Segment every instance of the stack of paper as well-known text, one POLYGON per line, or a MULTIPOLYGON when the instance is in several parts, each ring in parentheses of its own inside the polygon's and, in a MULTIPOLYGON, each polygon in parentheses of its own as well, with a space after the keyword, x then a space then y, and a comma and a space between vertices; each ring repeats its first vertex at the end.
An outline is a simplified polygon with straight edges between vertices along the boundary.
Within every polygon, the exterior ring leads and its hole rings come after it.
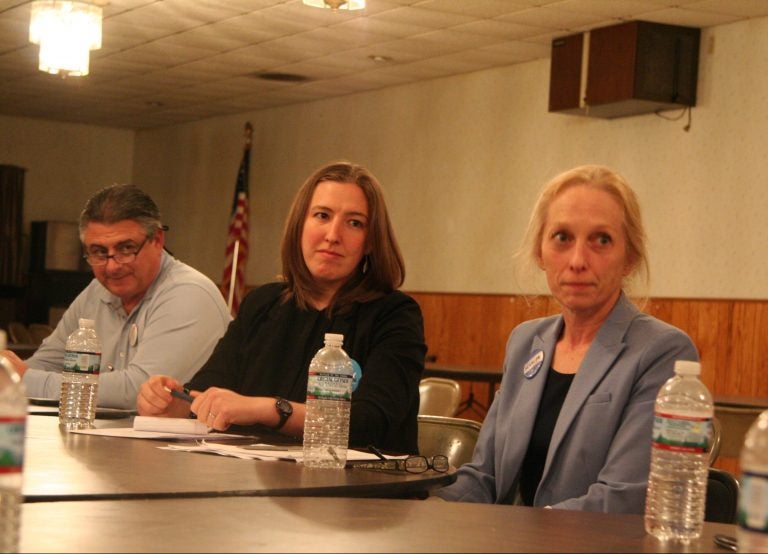
POLYGON ((157 439, 195 439, 205 437, 213 437, 217 439, 234 438, 243 438, 243 435, 214 432, 204 424, 195 419, 183 418, 173 418, 142 416, 135 416, 133 427, 111 427, 73 430, 72 432, 86 434, 130 438, 157 439))
MULTIPOLYGON (((193 445, 169 445, 157 448, 170 450, 205 453, 212 453, 244 459, 271 460, 282 460, 299 462, 303 461, 303 450, 301 445, 293 446, 261 444, 240 445, 215 444, 202 440, 193 445)), ((347 461, 372 460, 379 460, 377 456, 371 453, 352 449, 347 449, 347 461)))

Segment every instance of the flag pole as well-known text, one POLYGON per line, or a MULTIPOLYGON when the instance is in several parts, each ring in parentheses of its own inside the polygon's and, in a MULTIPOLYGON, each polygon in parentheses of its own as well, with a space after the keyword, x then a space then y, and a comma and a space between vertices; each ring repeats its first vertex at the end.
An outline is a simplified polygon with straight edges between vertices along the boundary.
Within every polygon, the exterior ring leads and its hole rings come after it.
POLYGON ((227 244, 225 250, 225 266, 220 289, 227 303, 230 313, 239 311, 239 306, 245 294, 245 270, 249 249, 248 226, 249 210, 248 187, 251 145, 253 129, 251 123, 246 121, 244 131, 244 143, 243 156, 238 171, 229 223, 227 244), (241 252, 243 259, 239 260, 241 252))
POLYGON ((228 302, 227 304, 229 313, 231 313, 234 294, 236 274, 237 272, 238 258, 238 254, 239 250, 240 240, 236 240, 234 246, 232 265, 232 270, 230 278, 230 285, 229 289, 228 302))

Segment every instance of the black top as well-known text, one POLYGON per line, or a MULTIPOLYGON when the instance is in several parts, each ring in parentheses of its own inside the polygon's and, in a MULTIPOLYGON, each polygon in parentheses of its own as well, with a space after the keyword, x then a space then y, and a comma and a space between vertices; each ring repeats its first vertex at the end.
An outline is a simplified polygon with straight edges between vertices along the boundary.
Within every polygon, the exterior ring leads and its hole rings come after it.
POLYGON ((209 359, 187 385, 194 390, 204 390, 211 386, 226 388, 248 396, 278 396, 301 403, 305 402, 309 362, 322 346, 325 332, 344 334, 343 348, 361 367, 362 377, 352 396, 350 427, 350 446, 364 447, 371 444, 388 451, 417 454, 419 383, 422 376, 426 351, 421 310, 412 298, 397 290, 368 303, 354 305, 349 312, 328 318, 326 310, 300 310, 293 300, 284 303, 279 300, 285 284, 273 283, 255 289, 246 296, 235 319, 231 323, 209 359))
POLYGON ((519 486, 522 499, 526 506, 533 506, 536 491, 542 476, 549 446, 555 425, 565 399, 575 374, 562 374, 550 367, 542 395, 527 452, 522 465, 519 486))

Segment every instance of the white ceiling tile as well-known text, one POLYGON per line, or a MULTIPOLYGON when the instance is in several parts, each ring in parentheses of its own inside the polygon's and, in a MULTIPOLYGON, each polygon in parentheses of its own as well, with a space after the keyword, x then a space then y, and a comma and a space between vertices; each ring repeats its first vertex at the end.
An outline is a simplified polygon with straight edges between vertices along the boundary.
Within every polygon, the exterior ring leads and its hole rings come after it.
POLYGON ((284 57, 278 56, 268 51, 260 45, 243 48, 212 56, 206 59, 193 62, 187 65, 191 67, 205 68, 213 71, 217 70, 222 73, 237 73, 242 74, 267 69, 293 61, 284 57))
POLYGON ((120 37, 121 42, 128 42, 132 45, 136 45, 167 36, 173 32, 160 25, 147 24, 139 25, 127 22, 120 17, 103 21, 102 30, 102 43, 106 46, 113 37, 120 37))
POLYGON ((526 25, 509 21, 491 20, 477 20, 469 23, 451 27, 452 30, 496 37, 505 40, 522 39, 539 34, 543 31, 541 27, 526 25))
POLYGON ((603 18, 596 15, 576 13, 555 8, 544 6, 545 7, 533 8, 502 16, 496 19, 548 29, 568 30, 581 26, 590 24, 603 18))
POLYGON ((423 9, 416 7, 403 7, 386 11, 370 16, 370 20, 379 20, 408 26, 415 25, 434 29, 438 29, 469 22, 479 18, 461 14, 423 9))
POLYGON ((0 0, 0 113, 140 129, 226 114, 330 97, 548 57, 554 37, 613 24, 625 18, 704 27, 768 15, 768 0, 370 0, 368 8, 355 12, 336 12, 304 6, 300 0, 110 0, 104 8, 103 48, 91 53, 91 73, 88 77, 63 79, 37 71, 38 47, 28 43, 29 6, 26 0, 0 0), (253 78, 255 72, 276 71, 306 75, 311 81, 302 83, 270 82, 253 78), (375 63, 370 57, 375 54, 391 57, 387 63, 375 63))
POLYGON ((403 37, 429 31, 432 27, 416 24, 412 22, 407 23, 391 21, 385 19, 373 17, 367 17, 346 21, 332 26, 340 30, 351 29, 363 33, 368 33, 392 37, 403 37))
POLYGON ((414 39, 427 42, 440 47, 443 53, 476 48, 500 42, 504 40, 498 36, 473 33, 457 32, 453 26, 452 28, 441 30, 437 30, 415 36, 414 39))
POLYGON ((464 14, 472 17, 491 18, 525 9, 531 5, 524 2, 517 2, 513 0, 426 0, 418 3, 418 8, 443 11, 449 13, 464 14))
MULTIPOLYGON (((183 33, 169 35, 160 40, 185 47, 200 48, 216 52, 222 52, 251 45, 251 38, 239 37, 226 33, 226 29, 220 28, 215 24, 202 26, 183 33)), ((264 39, 273 38, 265 35, 264 39)))
POLYGON ((626 18, 634 14, 660 9, 664 6, 654 6, 649 10, 647 2, 639 0, 560 0, 555 7, 560 10, 577 13, 600 16, 602 18, 626 18))
POLYGON ((729 15, 712 12, 695 11, 681 8, 668 8, 646 14, 643 18, 648 21, 670 24, 690 26, 703 28, 706 27, 730 23, 739 19, 734 15, 729 15))
POLYGON ((719 0, 695 0, 684 5, 685 9, 707 11, 717 13, 735 15, 739 17, 758 17, 766 15, 767 0, 731 0, 726 3, 719 0))

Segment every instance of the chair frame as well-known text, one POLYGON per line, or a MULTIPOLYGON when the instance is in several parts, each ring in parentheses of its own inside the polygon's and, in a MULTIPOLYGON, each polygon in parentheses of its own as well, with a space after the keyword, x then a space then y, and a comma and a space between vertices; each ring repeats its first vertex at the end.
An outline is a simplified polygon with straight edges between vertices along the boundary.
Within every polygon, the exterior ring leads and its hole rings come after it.
POLYGON ((453 417, 457 414, 460 406, 462 393, 460 384, 456 381, 452 379, 439 377, 426 377, 421 380, 419 385, 420 399, 419 415, 433 415, 453 417), (437 405, 427 406, 429 398, 429 392, 430 390, 441 395, 440 400, 432 403, 437 405))
POLYGON ((440 454, 447 455, 452 466, 457 467, 471 460, 472 455, 481 429, 481 424, 473 420, 453 417, 426 415, 418 415, 419 427, 419 447, 421 455, 433 455, 440 454), (424 431, 427 426, 440 428, 441 438, 440 444, 434 445, 430 448, 425 448, 425 435, 424 431))
POLYGON ((708 471, 706 507, 705 514, 705 521, 731 524, 736 523, 738 510, 738 501, 740 485, 737 479, 730 473, 724 470, 710 467, 708 471))

